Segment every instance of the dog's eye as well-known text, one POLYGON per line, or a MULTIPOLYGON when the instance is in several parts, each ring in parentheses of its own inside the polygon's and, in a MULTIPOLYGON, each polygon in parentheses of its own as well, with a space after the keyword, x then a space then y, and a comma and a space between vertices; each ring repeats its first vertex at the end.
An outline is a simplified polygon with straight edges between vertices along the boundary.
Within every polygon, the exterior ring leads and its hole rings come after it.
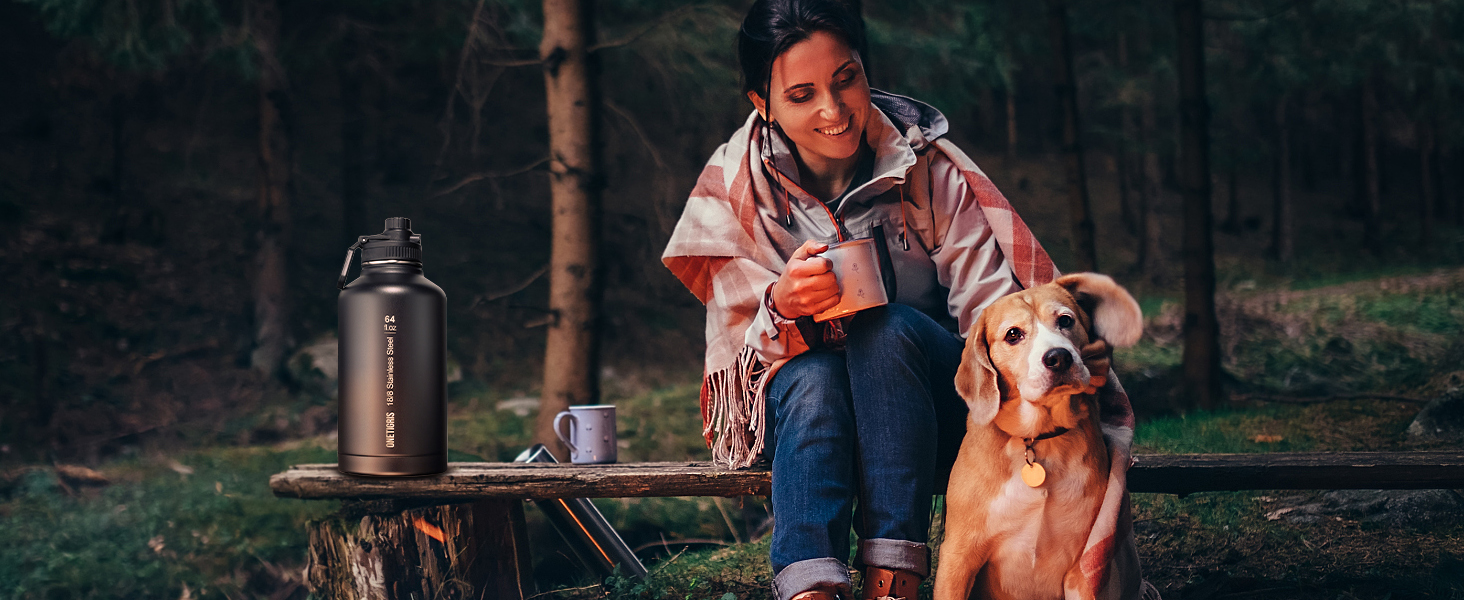
POLYGON ((1056 323, 1060 328, 1065 329, 1072 327, 1074 323, 1074 320, 1072 316, 1064 314, 1058 317, 1056 323))
POLYGON ((1006 342, 1014 345, 1020 342, 1024 338, 1024 333, 1020 328, 1013 327, 1006 332, 1005 339, 1006 342))

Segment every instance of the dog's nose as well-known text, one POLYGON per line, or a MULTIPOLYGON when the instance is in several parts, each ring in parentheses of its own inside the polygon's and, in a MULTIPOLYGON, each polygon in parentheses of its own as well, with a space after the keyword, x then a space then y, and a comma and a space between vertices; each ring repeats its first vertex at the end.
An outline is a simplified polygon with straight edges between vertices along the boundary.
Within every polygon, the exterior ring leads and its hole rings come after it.
POLYGON ((1044 354, 1043 359, 1043 363, 1049 370, 1060 371, 1068 369, 1073 364, 1073 358, 1071 354, 1067 349, 1061 348, 1053 348, 1044 354))

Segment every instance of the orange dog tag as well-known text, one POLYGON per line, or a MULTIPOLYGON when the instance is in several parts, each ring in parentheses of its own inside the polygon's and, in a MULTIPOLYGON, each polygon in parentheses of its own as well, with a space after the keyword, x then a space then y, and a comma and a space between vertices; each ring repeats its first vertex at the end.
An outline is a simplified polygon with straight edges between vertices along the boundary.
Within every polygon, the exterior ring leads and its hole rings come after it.
POLYGON ((1031 487, 1035 488, 1041 486, 1045 480, 1045 470, 1040 464, 1034 463, 1028 463, 1022 469, 1021 476, 1024 482, 1031 487))

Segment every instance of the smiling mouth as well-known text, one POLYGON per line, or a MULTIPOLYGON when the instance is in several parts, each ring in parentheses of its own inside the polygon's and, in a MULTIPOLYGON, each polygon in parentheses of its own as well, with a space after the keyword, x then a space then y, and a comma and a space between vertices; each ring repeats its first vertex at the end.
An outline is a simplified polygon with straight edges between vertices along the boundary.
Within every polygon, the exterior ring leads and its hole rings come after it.
POLYGON ((816 129, 814 130, 824 135, 835 136, 840 135, 848 131, 852 126, 853 115, 851 114, 846 121, 846 122, 839 126, 822 129, 816 129))

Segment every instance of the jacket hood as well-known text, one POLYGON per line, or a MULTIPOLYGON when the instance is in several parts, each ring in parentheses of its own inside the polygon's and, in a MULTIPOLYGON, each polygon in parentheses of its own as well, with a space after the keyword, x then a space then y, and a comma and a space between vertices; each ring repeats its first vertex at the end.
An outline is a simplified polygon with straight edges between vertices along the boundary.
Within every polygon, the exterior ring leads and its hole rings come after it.
POLYGON ((919 152, 949 131, 948 121, 940 111, 928 104, 912 98, 871 88, 871 101, 907 139, 913 151, 919 152))

